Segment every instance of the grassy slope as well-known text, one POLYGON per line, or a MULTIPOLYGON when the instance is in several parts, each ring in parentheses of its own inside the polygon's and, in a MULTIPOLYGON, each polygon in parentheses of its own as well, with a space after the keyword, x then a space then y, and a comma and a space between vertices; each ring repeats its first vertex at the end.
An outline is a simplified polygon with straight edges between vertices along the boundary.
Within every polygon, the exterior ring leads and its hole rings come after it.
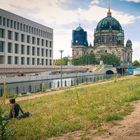
POLYGON ((125 115, 132 111, 132 107, 128 104, 132 101, 140 99, 140 78, 130 78, 132 79, 108 83, 102 85, 98 85, 89 87, 82 87, 79 89, 71 90, 67 90, 59 94, 46 96, 32 100, 24 101, 20 102, 23 109, 32 113, 32 117, 25 119, 17 120, 13 120, 10 122, 10 126, 14 127, 16 131, 16 140, 43 140, 48 137, 58 136, 59 135, 77 130, 85 130, 90 127, 92 127, 95 129, 103 129, 103 124, 109 121, 121 119, 125 115), (79 96, 79 102, 78 104, 77 95, 79 96))

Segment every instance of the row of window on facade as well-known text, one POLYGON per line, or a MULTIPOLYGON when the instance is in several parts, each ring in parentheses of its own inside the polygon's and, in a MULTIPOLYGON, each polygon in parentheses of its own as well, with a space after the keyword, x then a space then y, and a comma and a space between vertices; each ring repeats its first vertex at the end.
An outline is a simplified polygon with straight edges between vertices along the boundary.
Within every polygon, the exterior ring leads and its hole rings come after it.
MULTIPOLYGON (((50 59, 44 59, 38 58, 34 58, 26 57, 28 58, 24 57, 20 57, 16 56, 15 57, 11 56, 8 56, 7 59, 7 64, 12 64, 21 65, 19 64, 23 65, 27 64, 28 65, 52 65, 52 60, 50 59)), ((3 61, 0 61, 0 64, 5 64, 4 60, 4 56, 0 56, 0 59, 3 61)))
MULTIPOLYGON (((25 48, 25 45, 21 45, 20 49, 19 46, 19 44, 14 44, 14 48, 13 49, 13 44, 10 42, 8 42, 7 47, 7 53, 24 54, 23 55, 25 54, 30 55, 36 56, 34 55, 41 56, 52 57, 52 50, 50 50, 42 48, 31 46, 27 46, 27 48, 25 48)), ((5 50, 5 43, 4 41, 0 41, 0 52, 5 52, 4 48, 5 50)))
POLYGON ((104 36, 96 36, 95 39, 95 43, 98 42, 96 43, 100 42, 109 43, 107 42, 117 43, 118 39, 117 36, 112 35, 114 36, 108 36, 102 35, 104 36))
MULTIPOLYGON (((13 36, 13 32, 8 30, 7 35, 7 37, 9 40, 13 40, 18 41, 25 42, 25 37, 26 39, 26 43, 32 43, 34 45, 39 45, 44 46, 45 44, 46 47, 50 47, 51 49, 52 45, 52 41, 50 41, 34 37, 32 37, 29 35, 26 36, 25 34, 21 34, 20 38, 20 40, 19 41, 19 36, 20 34, 18 32, 14 32, 14 39, 13 36)), ((5 30, 1 28, 0 29, 0 38, 5 38, 5 30)))
POLYGON ((0 16, 0 25, 5 26, 9 28, 15 29, 18 30, 32 34, 48 38, 52 39, 52 33, 50 33, 46 31, 44 31, 40 29, 33 27, 30 26, 16 21, 11 20, 7 18, 0 16))

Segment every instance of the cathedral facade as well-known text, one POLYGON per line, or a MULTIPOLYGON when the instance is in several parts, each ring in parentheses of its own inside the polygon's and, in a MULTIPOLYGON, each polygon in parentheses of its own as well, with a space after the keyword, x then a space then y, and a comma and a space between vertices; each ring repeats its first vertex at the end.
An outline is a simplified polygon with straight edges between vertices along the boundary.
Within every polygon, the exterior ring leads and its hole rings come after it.
POLYGON ((94 32, 94 37, 93 46, 90 44, 89 46, 87 39, 87 32, 80 26, 75 29, 77 30, 73 30, 72 37, 72 56, 73 58, 77 58, 83 56, 87 54, 95 54, 97 61, 100 61, 101 55, 107 53, 115 54, 116 56, 120 58, 120 64, 123 65, 131 65, 132 61, 132 44, 131 40, 127 40, 126 45, 124 42, 124 31, 121 26, 119 22, 113 17, 109 9, 107 13, 107 17, 104 18, 98 23, 96 28, 94 32))

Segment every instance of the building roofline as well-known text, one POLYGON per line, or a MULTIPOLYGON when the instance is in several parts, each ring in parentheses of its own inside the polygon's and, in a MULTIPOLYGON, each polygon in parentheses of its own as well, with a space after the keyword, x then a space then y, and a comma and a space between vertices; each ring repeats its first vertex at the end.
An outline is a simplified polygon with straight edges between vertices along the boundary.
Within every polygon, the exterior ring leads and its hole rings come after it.
POLYGON ((24 20, 26 20, 30 22, 32 22, 39 25, 45 27, 43 28, 48 28, 48 29, 53 31, 53 28, 47 26, 37 22, 24 17, 25 16, 21 16, 11 12, 4 9, 0 8, 0 11, 2 11, 7 13, 18 17, 24 20))

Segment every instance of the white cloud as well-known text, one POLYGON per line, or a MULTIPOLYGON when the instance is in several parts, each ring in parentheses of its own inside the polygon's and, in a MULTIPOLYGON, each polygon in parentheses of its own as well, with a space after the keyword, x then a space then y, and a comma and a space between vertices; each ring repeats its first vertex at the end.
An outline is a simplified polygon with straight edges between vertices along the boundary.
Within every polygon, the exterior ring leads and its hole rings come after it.
POLYGON ((133 44, 132 49, 133 47, 133 61, 136 60, 140 60, 140 52, 139 54, 140 50, 140 41, 133 41, 132 44, 133 44))
POLYGON ((130 2, 140 3, 140 0, 124 0, 130 2))
POLYGON ((97 4, 99 4, 101 0, 92 0, 91 3, 92 5, 97 4))
MULTIPOLYGON (((83 23, 88 23, 92 24, 96 22, 97 23, 103 18, 107 15, 107 8, 103 8, 97 5, 101 0, 92 0, 92 1, 89 6, 88 9, 83 9, 79 8, 75 9, 64 9, 62 5, 62 4, 67 3, 73 1, 71 0, 41 0, 43 1, 37 0, 22 0, 22 3, 21 0, 0 0, 0 7, 12 12, 38 22, 47 26, 54 28, 54 58, 56 58, 60 57, 59 52, 58 50, 63 49, 65 50, 63 54, 66 55, 71 54, 71 47, 70 49, 72 32, 73 27, 65 28, 66 25, 76 23, 74 24, 83 23)), ((113 17, 114 17, 122 24, 126 25, 134 23, 136 19, 140 17, 136 17, 127 13, 122 12, 113 10, 111 10, 113 17)), ((93 38, 94 28, 96 27, 92 27, 92 29, 88 29, 89 38, 89 42, 93 42, 93 38)))

